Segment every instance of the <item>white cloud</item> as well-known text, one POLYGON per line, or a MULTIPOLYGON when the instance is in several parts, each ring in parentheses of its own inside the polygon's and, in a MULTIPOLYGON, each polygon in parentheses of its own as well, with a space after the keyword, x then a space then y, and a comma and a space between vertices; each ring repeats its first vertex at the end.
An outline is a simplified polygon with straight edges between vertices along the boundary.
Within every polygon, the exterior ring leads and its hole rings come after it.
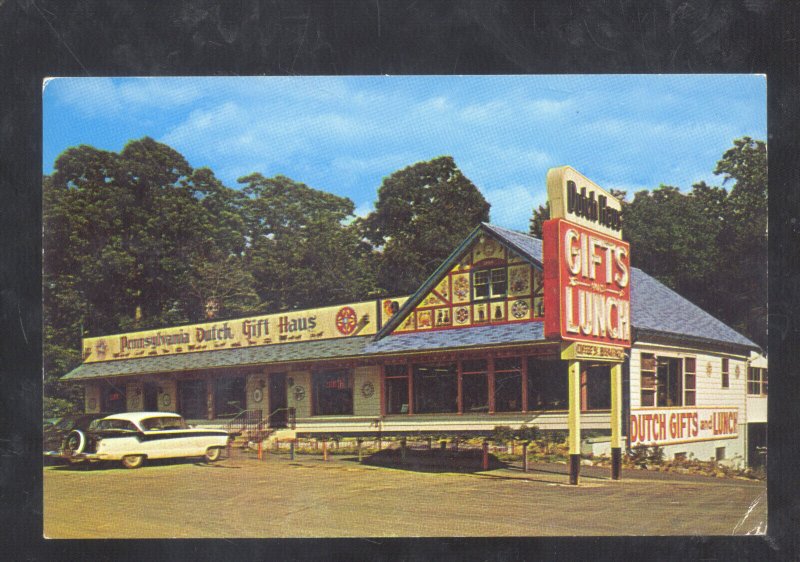
POLYGON ((453 107, 452 103, 444 96, 435 96, 437 97, 430 98, 416 105, 415 112, 426 113, 434 112, 439 113, 450 111, 453 107))
POLYGON ((187 105, 199 98, 201 94, 189 79, 144 78, 132 80, 116 80, 109 78, 60 78, 55 89, 56 95, 61 102, 75 108, 84 115, 99 116, 159 108, 164 109, 187 105))
POLYGON ((574 106, 573 101, 569 99, 565 100, 539 99, 528 101, 523 107, 531 114, 538 117, 552 117, 564 114, 574 106))

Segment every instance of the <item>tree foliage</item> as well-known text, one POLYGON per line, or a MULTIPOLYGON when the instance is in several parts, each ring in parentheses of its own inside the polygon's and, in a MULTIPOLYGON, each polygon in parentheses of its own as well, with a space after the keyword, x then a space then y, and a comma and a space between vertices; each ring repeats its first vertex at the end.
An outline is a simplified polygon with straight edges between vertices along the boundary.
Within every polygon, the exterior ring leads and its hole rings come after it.
POLYGON ((374 211, 360 223, 367 239, 382 250, 378 263, 378 285, 390 294, 404 294, 414 292, 436 268, 479 223, 488 220, 490 206, 477 188, 457 167, 452 157, 442 156, 426 162, 420 162, 385 177, 379 191, 374 211))
MULTIPOLYGON (((637 192, 630 203, 624 200, 625 192, 615 192, 615 196, 622 197, 623 221, 623 235, 632 246, 632 265, 642 269, 710 313, 766 348, 767 292, 767 153, 765 142, 746 137, 733 141, 734 146, 724 153, 713 172, 723 177, 723 185, 731 184, 730 190, 700 182, 692 186, 691 192, 684 193, 674 186, 662 185, 654 189, 637 192)), ((530 235, 541 237, 542 225, 549 217, 549 207, 539 206, 533 213, 530 223, 530 235)))
POLYGON ((371 247, 362 240, 356 227, 346 222, 352 218, 355 204, 349 199, 314 189, 283 176, 267 178, 258 173, 238 179, 244 185, 243 192, 247 197, 244 203, 244 212, 250 244, 245 254, 247 268, 252 272, 262 307, 272 310, 282 310, 320 306, 365 298, 374 291, 374 277, 371 262, 371 247))
POLYGON ((241 267, 245 239, 244 222, 237 217, 240 195, 221 184, 208 169, 193 170, 180 153, 147 137, 129 142, 119 154, 84 145, 68 149, 56 161, 54 174, 43 178, 43 300, 46 327, 44 341, 45 392, 53 391, 62 398, 75 399, 54 379, 79 364, 80 337, 201 320, 206 300, 216 292, 223 292, 232 310, 256 303, 251 281, 241 267), (219 276, 220 266, 239 274, 219 276))

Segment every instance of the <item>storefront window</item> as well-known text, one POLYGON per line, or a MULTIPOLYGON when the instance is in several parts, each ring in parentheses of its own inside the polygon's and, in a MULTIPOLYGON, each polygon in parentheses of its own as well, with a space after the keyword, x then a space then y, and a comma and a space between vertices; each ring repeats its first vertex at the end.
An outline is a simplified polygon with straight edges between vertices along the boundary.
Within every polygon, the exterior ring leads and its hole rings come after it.
POLYGON ((507 277, 505 268, 496 268, 494 269, 475 270, 473 278, 474 296, 475 299, 481 299, 493 297, 504 296, 507 292, 507 277))
POLYGON ((528 410, 568 410, 568 390, 567 363, 556 359, 543 359, 531 357, 528 361, 528 410))
POLYGON ((179 413, 187 419, 204 419, 208 417, 205 395, 206 381, 199 379, 178 381, 178 401, 179 413))
POLYGON ((315 372, 312 376, 313 394, 314 400, 313 415, 353 415, 353 384, 352 375, 348 370, 341 370, 315 372))
POLYGON ((486 360, 470 360, 462 362, 462 389, 463 411, 467 413, 478 412, 489 412, 488 393, 488 366, 486 360))
POLYGON ((657 391, 657 406, 662 407, 682 406, 682 397, 681 364, 680 360, 676 358, 667 358, 659 357, 657 361, 657 371, 656 375, 657 391))
POLYGON ((390 365, 385 367, 385 388, 386 414, 408 414, 408 378, 406 365, 390 365))
POLYGON ((112 413, 126 412, 126 395, 124 389, 121 385, 110 384, 103 387, 101 400, 102 404, 102 411, 112 413))
POLYGON ((684 358, 684 406, 694 406, 696 403, 696 358, 684 358))
POLYGON ((495 375, 494 390, 495 412, 506 412, 521 411, 522 407, 522 393, 521 358, 505 358, 495 360, 495 375))
POLYGON ((214 386, 215 414, 218 417, 231 417, 246 409, 246 390, 245 377, 226 377, 215 380, 214 386))
POLYGON ((446 365, 426 366, 415 366, 413 371, 414 413, 452 413, 457 412, 457 371, 455 363, 446 365))
POLYGON ((610 366, 593 366, 586 369, 586 410, 607 410, 611 407, 610 366))

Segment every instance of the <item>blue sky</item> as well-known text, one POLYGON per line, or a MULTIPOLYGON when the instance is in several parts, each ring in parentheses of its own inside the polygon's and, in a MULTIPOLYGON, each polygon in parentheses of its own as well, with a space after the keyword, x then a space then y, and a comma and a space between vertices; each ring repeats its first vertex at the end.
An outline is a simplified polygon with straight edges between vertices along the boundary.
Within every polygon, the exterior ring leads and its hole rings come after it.
POLYGON ((360 215, 370 212, 383 178, 402 167, 448 154, 490 201, 492 223, 526 231, 533 206, 544 203, 546 169, 569 164, 606 189, 620 188, 632 193, 667 183, 688 191, 697 180, 720 186, 721 178, 713 175, 714 166, 735 139, 746 135, 766 141, 766 78, 750 75, 553 75, 549 76, 319 77, 112 78, 60 78, 47 82, 43 95, 43 171, 50 174, 57 156, 69 147, 84 144, 119 152, 128 140, 149 136, 180 151, 194 167, 208 166, 230 187, 238 187, 236 178, 258 171, 267 177, 282 174, 312 187, 352 198, 360 215))

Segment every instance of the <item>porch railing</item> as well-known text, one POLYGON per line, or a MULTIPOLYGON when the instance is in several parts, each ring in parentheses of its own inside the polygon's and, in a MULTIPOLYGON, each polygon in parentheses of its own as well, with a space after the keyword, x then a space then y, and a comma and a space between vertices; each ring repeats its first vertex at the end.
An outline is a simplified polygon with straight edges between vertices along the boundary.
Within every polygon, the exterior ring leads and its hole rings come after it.
POLYGON ((235 415, 226 425, 225 429, 232 435, 242 435, 251 440, 263 440, 264 434, 269 432, 268 426, 265 426, 262 410, 257 409, 251 410, 244 410, 235 415))

